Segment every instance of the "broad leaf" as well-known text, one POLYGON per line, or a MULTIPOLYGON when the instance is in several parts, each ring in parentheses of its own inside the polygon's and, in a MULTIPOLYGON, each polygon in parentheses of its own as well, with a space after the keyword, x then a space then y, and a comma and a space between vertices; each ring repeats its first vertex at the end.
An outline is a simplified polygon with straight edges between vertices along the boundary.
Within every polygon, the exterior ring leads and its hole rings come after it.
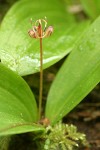
POLYGON ((21 133, 25 132, 41 130, 35 123, 37 122, 38 117, 37 108, 36 104, 35 99, 30 89, 24 80, 19 76, 10 70, 5 67, 1 64, 0 65, 0 135, 10 134, 21 133))
POLYGON ((46 68, 53 64, 59 60, 71 51, 73 46, 80 36, 82 32, 83 32, 87 25, 87 23, 76 25, 75 20, 72 15, 68 14, 69 13, 65 11, 65 7, 63 5, 63 1, 61 4, 60 0, 37 0, 23 0, 18 2, 9 10, 9 11, 5 17, 1 25, 0 36, 0 54, 1 62, 11 69, 18 72, 18 74, 23 75, 25 75, 33 73, 39 71, 39 67, 40 65, 39 61, 40 59, 39 44, 39 40, 30 38, 28 34, 28 30, 32 28, 30 22, 30 18, 33 18, 34 22, 38 19, 43 18, 46 16, 48 20, 48 25, 52 25, 54 28, 54 32, 52 36, 43 40, 43 49, 44 53, 43 55, 44 59, 43 63, 43 67, 46 68))
POLYGON ((100 0, 81 0, 81 1, 83 8, 89 16, 93 19, 94 19, 100 15, 100 0))
POLYGON ((47 102, 46 106, 46 110, 45 114, 48 119, 50 119, 51 123, 52 124, 56 123, 59 120, 65 115, 73 109, 96 85, 100 80, 100 16, 87 30, 84 34, 80 39, 76 46, 68 58, 63 65, 56 78, 51 88, 49 93, 47 102))

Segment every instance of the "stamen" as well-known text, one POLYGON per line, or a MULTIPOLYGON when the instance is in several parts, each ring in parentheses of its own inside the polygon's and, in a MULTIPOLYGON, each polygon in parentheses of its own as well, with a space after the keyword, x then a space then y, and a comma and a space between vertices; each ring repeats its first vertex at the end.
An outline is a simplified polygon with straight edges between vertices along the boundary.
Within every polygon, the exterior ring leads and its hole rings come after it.
MULTIPOLYGON (((53 27, 51 26, 50 25, 47 29, 47 25, 46 16, 45 19, 40 19, 36 20, 35 24, 29 32, 28 32, 31 37, 34 38, 42 38, 49 37, 53 32, 53 27)), ((32 24, 32 18, 30 20, 31 22, 31 26, 32 24)))

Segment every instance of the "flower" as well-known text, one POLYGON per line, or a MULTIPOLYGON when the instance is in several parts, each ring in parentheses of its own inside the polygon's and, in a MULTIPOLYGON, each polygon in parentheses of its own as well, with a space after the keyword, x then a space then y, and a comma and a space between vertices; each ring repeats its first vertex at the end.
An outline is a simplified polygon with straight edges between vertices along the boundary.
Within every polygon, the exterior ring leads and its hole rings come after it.
MULTIPOLYGON (((36 19, 35 25, 31 27, 33 28, 29 30, 28 33, 30 36, 30 37, 38 39, 36 38, 42 38, 49 37, 53 32, 53 27, 51 26, 47 27, 47 21, 44 19, 38 19, 37 21, 36 19), (43 26, 44 23, 44 28, 43 26)), ((31 21, 32 23, 32 20, 31 21)))

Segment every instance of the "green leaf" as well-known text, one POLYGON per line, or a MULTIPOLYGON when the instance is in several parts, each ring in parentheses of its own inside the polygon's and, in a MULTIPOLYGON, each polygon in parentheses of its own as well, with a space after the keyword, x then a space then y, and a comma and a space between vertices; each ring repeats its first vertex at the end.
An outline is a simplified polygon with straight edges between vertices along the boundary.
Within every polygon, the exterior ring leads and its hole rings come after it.
POLYGON ((74 108, 96 85, 100 80, 100 16, 87 30, 82 37, 81 37, 76 46, 68 58, 63 65, 56 78, 50 90, 48 97, 46 106, 46 110, 45 114, 48 119, 50 119, 51 123, 52 124, 56 123, 59 120, 74 108))
POLYGON ((94 19, 100 15, 100 0, 81 0, 81 1, 83 8, 89 16, 93 19, 94 19))
POLYGON ((0 54, 1 62, 11 69, 18 72, 18 74, 23 75, 34 73, 39 71, 40 62, 39 41, 38 39, 32 39, 28 34, 28 30, 32 28, 30 23, 30 19, 31 17, 35 21, 40 18, 44 18, 46 16, 48 20, 48 26, 51 25, 54 27, 54 32, 51 37, 43 39, 43 52, 44 50, 43 56, 44 58, 43 63, 43 67, 46 68, 58 61, 71 51, 73 46, 78 39, 87 26, 87 23, 79 24, 79 27, 76 23, 74 17, 67 12, 66 13, 65 8, 63 5, 63 1, 61 4, 60 0, 37 0, 24 0, 17 2, 9 11, 5 17, 1 25, 0 36, 0 54))
POLYGON ((34 97, 29 87, 23 79, 19 76, 7 68, 0 64, 0 136, 3 135, 9 134, 24 133, 22 132, 36 131, 41 130, 41 128, 35 124, 37 122, 38 116, 36 102, 34 97))

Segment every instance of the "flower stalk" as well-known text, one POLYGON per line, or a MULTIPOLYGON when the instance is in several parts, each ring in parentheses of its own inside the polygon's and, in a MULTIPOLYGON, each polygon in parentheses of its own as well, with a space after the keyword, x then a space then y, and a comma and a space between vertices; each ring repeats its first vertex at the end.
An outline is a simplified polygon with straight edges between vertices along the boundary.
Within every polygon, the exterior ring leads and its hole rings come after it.
POLYGON ((42 105, 42 97, 43 93, 42 95, 43 91, 43 56, 42 43, 42 38, 40 38, 40 82, 39 95, 39 121, 41 119, 42 105))
MULTIPOLYGON (((40 81, 39 96, 39 121, 41 120, 42 116, 42 102, 43 88, 43 52, 42 39, 46 37, 48 37, 52 34, 53 30, 53 27, 51 26, 50 25, 47 29, 47 21, 44 19, 40 19, 36 21, 34 26, 32 26, 32 30, 31 28, 28 32, 30 36, 31 37, 37 39, 39 39, 40 45, 40 81), (44 23, 44 27, 43 25, 44 23)), ((32 19, 31 22, 32 24, 32 19)))

